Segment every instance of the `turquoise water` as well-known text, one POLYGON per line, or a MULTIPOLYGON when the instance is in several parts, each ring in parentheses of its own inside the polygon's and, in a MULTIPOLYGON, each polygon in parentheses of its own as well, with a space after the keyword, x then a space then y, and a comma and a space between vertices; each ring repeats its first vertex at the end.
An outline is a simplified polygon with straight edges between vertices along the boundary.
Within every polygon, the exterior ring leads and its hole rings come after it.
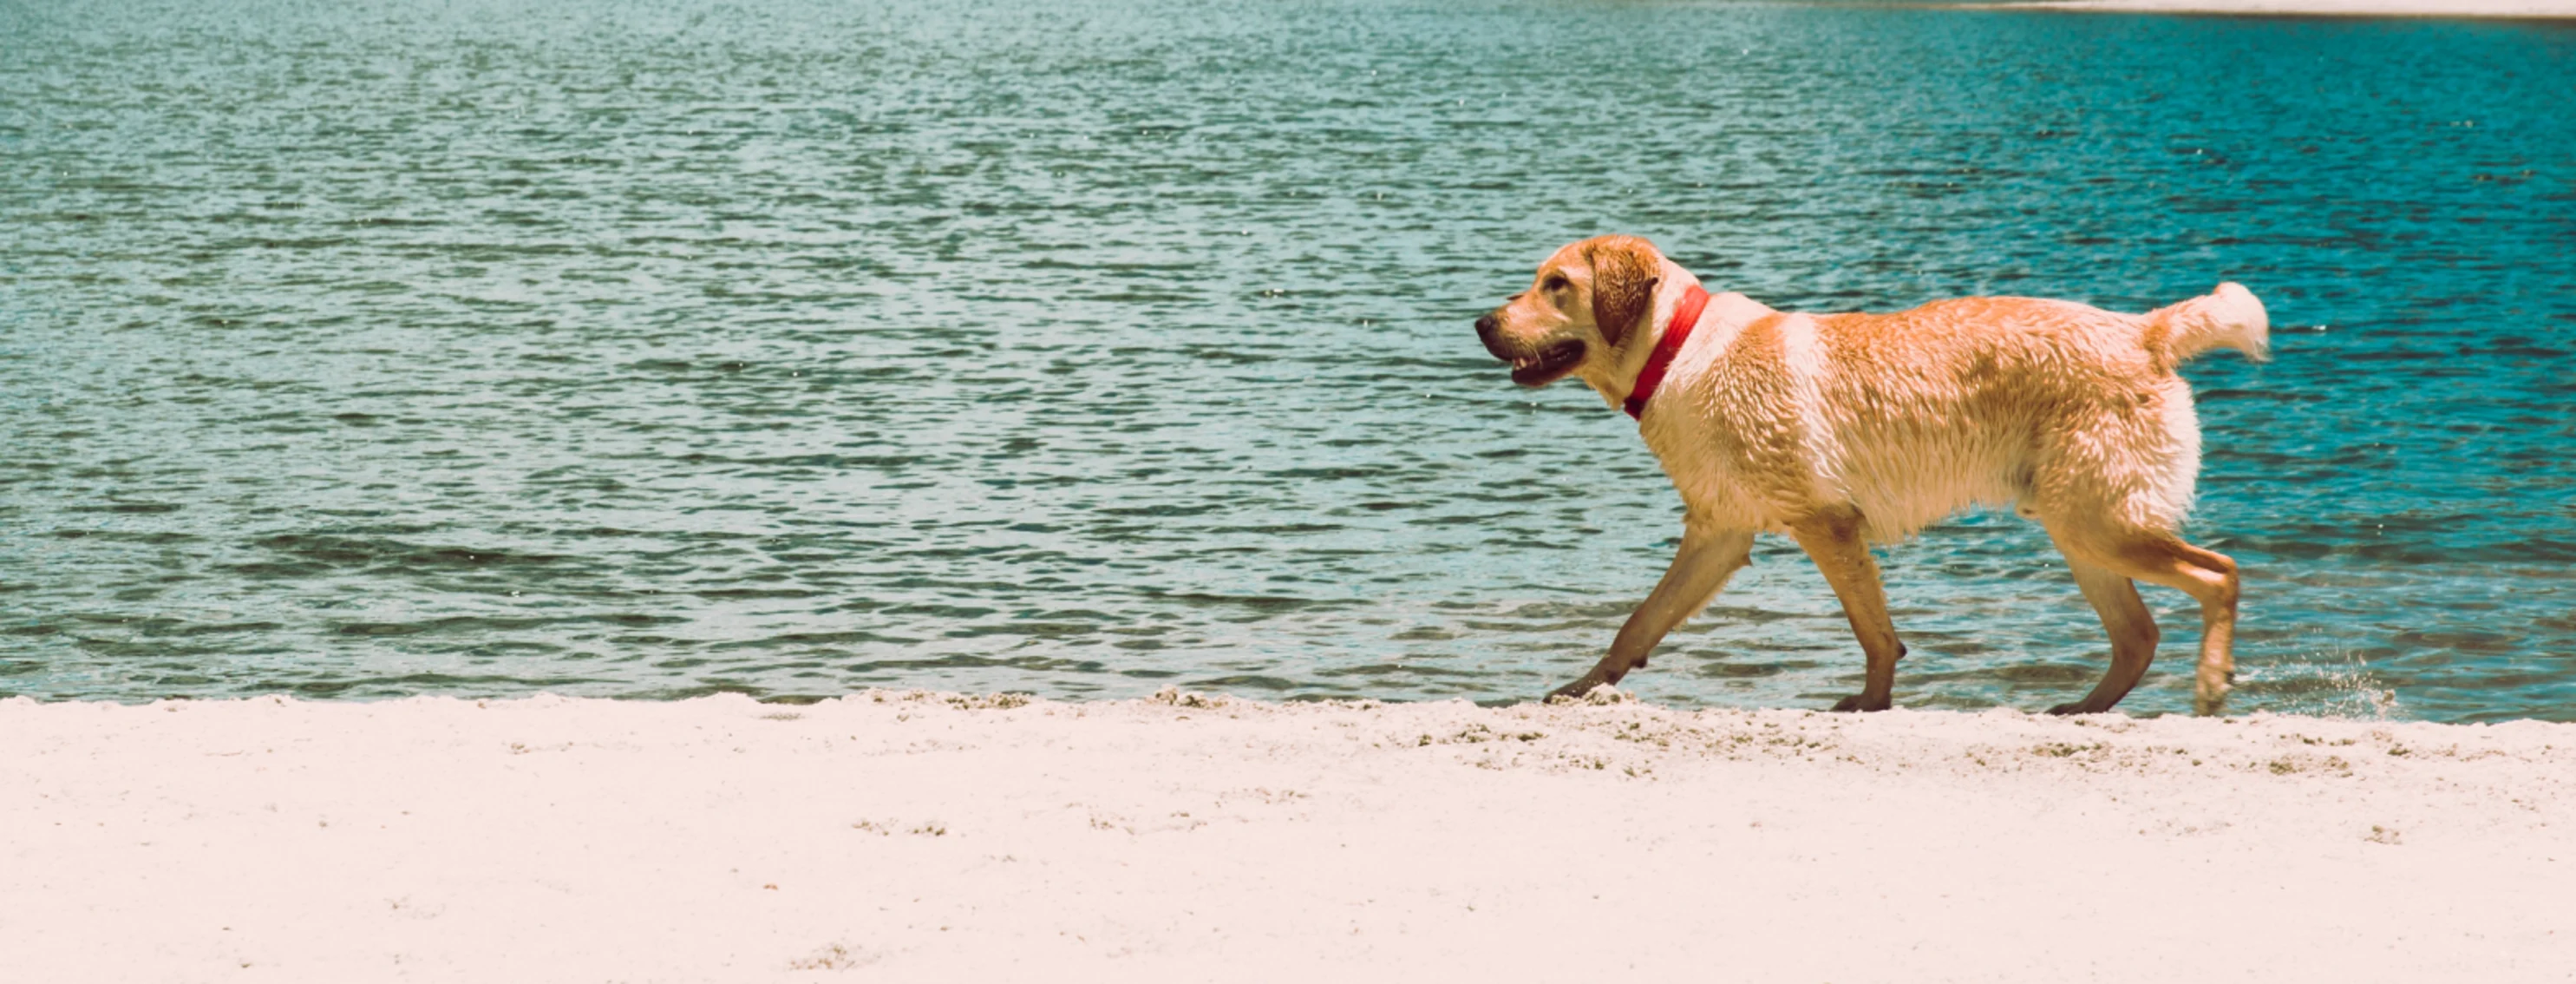
MULTIPOLYGON (((2221 354, 2192 365, 2209 449, 2192 536, 2246 565, 2240 709, 2474 720, 2576 716, 2576 29, 2554 25, 2175 18, 1707 3, 876 3, 0 3, 0 695, 137 700, 167 695, 832 695, 878 685, 1124 697, 1170 684, 1270 698, 1507 699, 1538 694, 1586 668, 1662 568, 1678 532, 1678 502, 1626 419, 1580 388, 1514 389, 1468 326, 1559 242, 1607 230, 1647 234, 1708 281, 1790 309, 1893 309, 1945 295, 2019 292, 2142 310, 2241 279, 2271 305, 2278 360, 2259 366, 2221 354)), ((1908 707, 2045 706, 2081 695, 2104 665, 2101 630, 2033 526, 1972 514, 1885 552, 1908 707)), ((1824 584, 1786 541, 1764 541, 1755 566, 1628 685, 1669 704, 1821 706, 1857 687, 1860 657, 1824 584)), ((2193 611, 2178 593, 2149 590, 2168 642, 2128 711, 2187 710, 2193 611)))

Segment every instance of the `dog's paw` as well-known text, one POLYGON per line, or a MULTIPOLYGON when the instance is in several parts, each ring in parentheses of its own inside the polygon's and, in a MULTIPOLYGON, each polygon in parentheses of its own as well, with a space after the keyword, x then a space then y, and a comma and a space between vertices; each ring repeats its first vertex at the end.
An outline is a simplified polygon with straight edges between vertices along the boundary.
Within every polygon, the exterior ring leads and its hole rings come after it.
POLYGON ((1837 702, 1832 708, 1832 712, 1865 712, 1889 710, 1892 706, 1892 698, 1883 698, 1873 701, 1867 699, 1865 695, 1854 695, 1837 702))
POLYGON ((1608 683, 1594 683, 1586 685, 1582 680, 1551 693, 1546 700, 1547 704, 1554 706, 1567 706, 1576 705, 1601 706, 1635 702, 1636 698, 1608 683), (1579 686, 1584 687, 1579 691, 1575 690, 1579 686))
POLYGON ((2095 713, 2097 712, 2086 707, 2080 702, 2068 702, 2051 707, 2045 713, 2052 716, 2067 716, 2081 714, 2095 713))
POLYGON ((2217 668, 2203 666, 2197 674, 2192 712, 2197 716, 2215 716, 2222 713, 2233 681, 2233 667, 2217 668))

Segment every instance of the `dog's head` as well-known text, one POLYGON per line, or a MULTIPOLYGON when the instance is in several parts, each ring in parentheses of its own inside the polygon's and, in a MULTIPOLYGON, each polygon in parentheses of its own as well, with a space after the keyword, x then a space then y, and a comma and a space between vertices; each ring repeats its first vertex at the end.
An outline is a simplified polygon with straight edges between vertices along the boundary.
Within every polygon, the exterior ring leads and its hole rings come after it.
POLYGON ((1523 386, 1540 387, 1588 368, 1605 371, 1616 364, 1626 343, 1650 333, 1642 330, 1662 275, 1663 257, 1649 242, 1639 237, 1614 235, 1586 239, 1563 247, 1538 267, 1533 285, 1475 323, 1479 337, 1492 355, 1513 365, 1512 380, 1523 386))

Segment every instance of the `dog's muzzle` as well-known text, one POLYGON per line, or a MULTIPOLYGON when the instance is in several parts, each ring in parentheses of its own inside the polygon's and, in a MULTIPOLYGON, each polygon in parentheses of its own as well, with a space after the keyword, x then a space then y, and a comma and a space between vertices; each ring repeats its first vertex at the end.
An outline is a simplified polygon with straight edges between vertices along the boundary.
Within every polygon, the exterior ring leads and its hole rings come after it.
POLYGON ((1498 336, 1499 325, 1495 316, 1489 313, 1476 321, 1475 326, 1481 342, 1493 356, 1512 365, 1512 379, 1516 384, 1532 387, 1541 386, 1560 378, 1581 361, 1585 353, 1584 342, 1573 339, 1561 340, 1532 352, 1519 350, 1498 336))

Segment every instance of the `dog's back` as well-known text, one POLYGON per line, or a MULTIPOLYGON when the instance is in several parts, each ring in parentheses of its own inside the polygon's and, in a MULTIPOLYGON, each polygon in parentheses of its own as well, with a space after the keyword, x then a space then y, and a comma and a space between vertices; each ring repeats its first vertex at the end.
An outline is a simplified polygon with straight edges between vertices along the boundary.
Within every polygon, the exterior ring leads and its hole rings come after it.
POLYGON ((1897 540, 1971 503, 2011 505, 2032 516, 2080 509, 2125 526, 2171 531, 2190 503, 2198 461, 2198 426, 2188 388, 2173 371, 2182 360, 2213 347, 2233 347, 2259 357, 2267 340, 2267 318, 2252 294, 2231 282, 2210 295, 2137 316, 2069 302, 2004 296, 1945 300, 1890 314, 1774 315, 1741 327, 1693 388, 1736 430, 1758 439, 1719 449, 1720 469, 1752 495, 1741 505, 1769 513, 1762 525, 1776 527, 1815 505, 1846 501, 1860 508, 1869 540, 1897 540))

